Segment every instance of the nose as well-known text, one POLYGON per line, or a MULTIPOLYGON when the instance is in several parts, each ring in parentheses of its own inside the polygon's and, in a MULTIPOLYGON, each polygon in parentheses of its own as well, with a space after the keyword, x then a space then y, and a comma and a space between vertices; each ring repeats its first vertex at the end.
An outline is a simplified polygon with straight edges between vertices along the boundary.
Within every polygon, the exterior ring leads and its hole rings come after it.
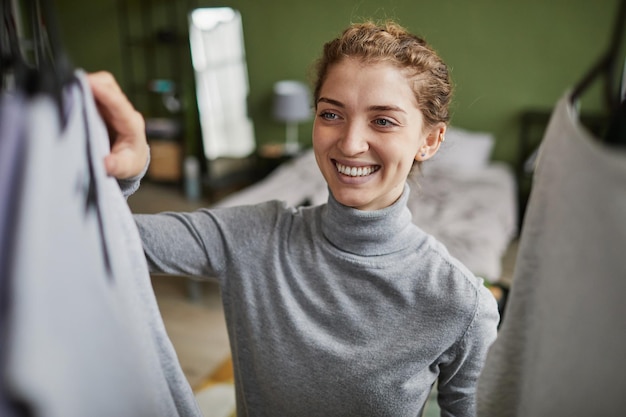
POLYGON ((367 137, 367 129, 355 120, 347 124, 338 143, 338 147, 345 156, 355 156, 367 151, 369 148, 367 137))

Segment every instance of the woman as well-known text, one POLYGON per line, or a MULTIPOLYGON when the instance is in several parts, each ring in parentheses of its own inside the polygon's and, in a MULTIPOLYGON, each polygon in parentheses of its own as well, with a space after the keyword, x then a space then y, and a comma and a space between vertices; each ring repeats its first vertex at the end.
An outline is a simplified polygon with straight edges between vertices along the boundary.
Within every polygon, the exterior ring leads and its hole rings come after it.
MULTIPOLYGON (((341 36, 325 45, 314 93, 316 114, 313 130, 313 150, 331 193, 327 205, 294 209, 276 201, 253 206, 136 216, 148 263, 153 271, 214 277, 220 284, 235 370, 238 415, 297 416, 419 416, 435 381, 442 415, 467 416, 475 414, 475 385, 488 348, 495 338, 498 315, 495 300, 482 283, 448 253, 442 245, 411 223, 411 216, 406 204, 409 191, 406 181, 413 166, 434 156, 445 134, 451 90, 446 66, 426 43, 391 22, 381 26, 369 23, 352 25, 341 36)), ((94 94, 111 129, 117 133, 106 164, 110 174, 122 180, 122 188, 135 187, 149 157, 141 118, 132 108, 110 76, 101 73, 90 76, 94 94)))

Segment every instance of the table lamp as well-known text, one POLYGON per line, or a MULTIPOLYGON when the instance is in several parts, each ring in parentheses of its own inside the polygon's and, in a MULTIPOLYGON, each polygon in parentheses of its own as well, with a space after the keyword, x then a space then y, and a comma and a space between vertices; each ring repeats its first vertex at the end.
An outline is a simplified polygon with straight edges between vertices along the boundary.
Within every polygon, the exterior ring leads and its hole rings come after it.
POLYGON ((298 152, 300 148, 298 140, 298 123, 309 120, 311 116, 311 111, 310 92, 308 86, 303 82, 291 80, 284 80, 275 83, 273 91, 273 118, 286 124, 285 154, 294 154, 298 152))

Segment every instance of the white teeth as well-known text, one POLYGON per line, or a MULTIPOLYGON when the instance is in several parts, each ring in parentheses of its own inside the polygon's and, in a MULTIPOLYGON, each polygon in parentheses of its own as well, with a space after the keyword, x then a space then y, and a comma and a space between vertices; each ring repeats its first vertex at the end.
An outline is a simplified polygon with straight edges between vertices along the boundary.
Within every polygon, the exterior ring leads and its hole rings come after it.
POLYGON ((339 163, 335 163, 337 170, 341 173, 348 176, 356 177, 365 176, 369 175, 378 170, 378 167, 374 166, 358 167, 350 167, 343 165, 339 163))

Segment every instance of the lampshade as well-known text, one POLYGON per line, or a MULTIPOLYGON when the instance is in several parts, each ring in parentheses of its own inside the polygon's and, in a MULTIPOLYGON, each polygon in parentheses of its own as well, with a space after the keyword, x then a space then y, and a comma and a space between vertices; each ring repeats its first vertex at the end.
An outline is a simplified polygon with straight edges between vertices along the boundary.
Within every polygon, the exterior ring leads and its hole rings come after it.
POLYGON ((284 122, 300 122, 308 120, 311 115, 310 93, 307 85, 303 82, 291 80, 284 80, 275 83, 273 91, 274 95, 273 102, 273 116, 276 120, 284 122))

